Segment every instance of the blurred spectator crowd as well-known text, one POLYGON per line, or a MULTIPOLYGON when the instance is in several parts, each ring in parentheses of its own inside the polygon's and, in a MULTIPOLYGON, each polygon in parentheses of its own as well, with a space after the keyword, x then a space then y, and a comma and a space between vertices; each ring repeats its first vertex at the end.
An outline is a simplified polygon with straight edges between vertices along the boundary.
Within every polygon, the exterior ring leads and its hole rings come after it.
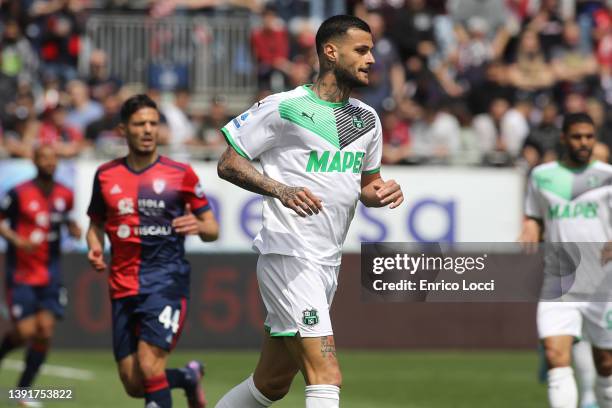
MULTIPOLYGON (((381 117, 384 141, 383 161, 388 164, 518 165, 528 168, 560 157, 560 121, 564 113, 582 111, 590 113, 598 126, 599 142, 594 152, 597 158, 609 162, 612 141, 612 45, 612 0, 348 0, 342 8, 368 21, 375 39, 375 63, 370 72, 370 86, 356 91, 354 95, 375 108, 381 117)), ((159 102, 163 116, 160 138, 168 153, 180 158, 215 159, 226 146, 219 129, 237 112, 230 111, 223 95, 205 95, 206 104, 195 104, 189 89, 176 89, 169 93, 141 85, 125 84, 109 70, 109 57, 103 50, 91 50, 86 61, 79 60, 87 17, 91 11, 87 0, 0 0, 0 153, 6 157, 29 157, 35 143, 53 143, 63 157, 116 155, 125 146, 117 131, 119 106, 133 92, 146 92, 159 102)), ((150 18, 164 18, 172 13, 232 6, 247 12, 254 23, 249 43, 259 90, 254 100, 313 81, 317 73, 315 34, 322 17, 293 12, 309 3, 299 0, 199 1, 173 0, 146 2, 150 18)), ((335 1, 335 8, 323 9, 327 14, 339 11, 335 1)))

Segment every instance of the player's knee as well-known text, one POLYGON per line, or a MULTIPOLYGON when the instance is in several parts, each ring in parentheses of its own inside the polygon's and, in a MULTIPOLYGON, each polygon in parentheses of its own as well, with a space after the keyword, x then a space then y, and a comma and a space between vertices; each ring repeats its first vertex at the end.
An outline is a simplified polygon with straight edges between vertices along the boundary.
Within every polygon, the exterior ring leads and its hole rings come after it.
POLYGON ((149 358, 139 359, 139 365, 141 373, 144 379, 156 377, 164 373, 164 367, 160 362, 155 359, 149 358))
POLYGON ((144 397, 144 389, 143 385, 140 380, 135 378, 127 373, 120 372, 120 378, 124 388, 127 394, 131 397, 136 398, 140 398, 144 397))
POLYGON ((40 326, 36 336, 37 340, 38 341, 45 342, 49 343, 53 335, 54 329, 54 327, 50 325, 42 325, 44 326, 40 326))
POLYGON ((279 375, 272 377, 267 378, 261 381, 257 381, 257 387, 260 392, 269 399, 273 401, 277 401, 283 398, 289 391, 292 382, 297 372, 298 371, 293 372, 279 375))
POLYGON ((570 350, 564 350, 560 348, 552 347, 547 347, 545 350, 545 355, 547 363, 549 368, 556 368, 570 366, 571 364, 571 354, 570 350))
POLYGON ((21 343, 28 341, 34 338, 37 333, 36 328, 37 327, 28 325, 29 326, 18 327, 15 331, 15 339, 19 341, 21 343))

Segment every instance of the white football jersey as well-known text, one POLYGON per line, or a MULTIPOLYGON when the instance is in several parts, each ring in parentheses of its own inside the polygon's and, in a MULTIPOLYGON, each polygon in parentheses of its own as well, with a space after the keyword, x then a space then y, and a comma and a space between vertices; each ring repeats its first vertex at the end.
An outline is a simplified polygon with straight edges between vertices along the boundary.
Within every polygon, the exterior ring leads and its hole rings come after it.
POLYGON ((379 171, 382 152, 382 133, 380 121, 375 111, 367 105, 353 98, 345 102, 333 103, 319 99, 307 84, 290 91, 272 95, 255 104, 251 108, 228 123, 222 130, 228 141, 237 152, 250 160, 259 159, 265 175, 289 186, 309 188, 323 203, 323 211, 312 216, 301 217, 272 197, 264 196, 263 209, 263 227, 254 240, 254 247, 262 254, 272 253, 300 257, 325 265, 340 265, 341 250, 361 192, 361 173, 373 174, 379 171))

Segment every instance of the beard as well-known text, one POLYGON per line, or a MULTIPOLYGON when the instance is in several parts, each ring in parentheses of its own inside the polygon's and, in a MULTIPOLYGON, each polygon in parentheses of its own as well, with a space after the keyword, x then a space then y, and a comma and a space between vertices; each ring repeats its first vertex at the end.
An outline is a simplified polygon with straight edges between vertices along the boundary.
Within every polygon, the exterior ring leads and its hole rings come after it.
POLYGON ((336 78, 337 82, 340 87, 347 87, 351 89, 357 88, 366 87, 368 84, 361 81, 354 75, 350 72, 344 68, 337 65, 333 68, 333 72, 336 78))
POLYGON ((591 159, 592 155, 592 149, 584 148, 580 148, 582 149, 572 150, 568 150, 568 154, 572 161, 579 164, 584 165, 589 163, 591 159), (588 152, 588 156, 583 156, 579 154, 581 152, 588 152))
POLYGON ((38 169, 37 173, 37 177, 41 180, 46 181, 50 181, 54 179, 54 170, 51 170, 49 171, 45 169, 38 169))

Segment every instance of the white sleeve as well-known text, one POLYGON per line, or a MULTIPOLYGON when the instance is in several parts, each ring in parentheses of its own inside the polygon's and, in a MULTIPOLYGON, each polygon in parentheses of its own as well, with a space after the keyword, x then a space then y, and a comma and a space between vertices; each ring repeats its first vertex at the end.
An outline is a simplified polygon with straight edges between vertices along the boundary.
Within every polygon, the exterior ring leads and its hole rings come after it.
POLYGON ((256 158, 266 151, 274 147, 281 136, 281 129, 282 123, 278 109, 278 98, 270 97, 256 103, 246 111, 233 119, 224 126, 221 130, 230 145, 235 149, 237 153, 248 159, 252 160, 256 158))
POLYGON ((528 182, 524 208, 525 214, 528 217, 539 219, 543 219, 542 211, 540 206, 539 193, 535 180, 532 173, 529 178, 528 182))
POLYGON ((375 114, 376 119, 376 123, 373 136, 368 145, 368 148, 365 154, 365 158, 364 163, 362 168, 362 172, 368 174, 372 174, 376 173, 380 171, 382 155, 382 127, 378 115, 375 114))

